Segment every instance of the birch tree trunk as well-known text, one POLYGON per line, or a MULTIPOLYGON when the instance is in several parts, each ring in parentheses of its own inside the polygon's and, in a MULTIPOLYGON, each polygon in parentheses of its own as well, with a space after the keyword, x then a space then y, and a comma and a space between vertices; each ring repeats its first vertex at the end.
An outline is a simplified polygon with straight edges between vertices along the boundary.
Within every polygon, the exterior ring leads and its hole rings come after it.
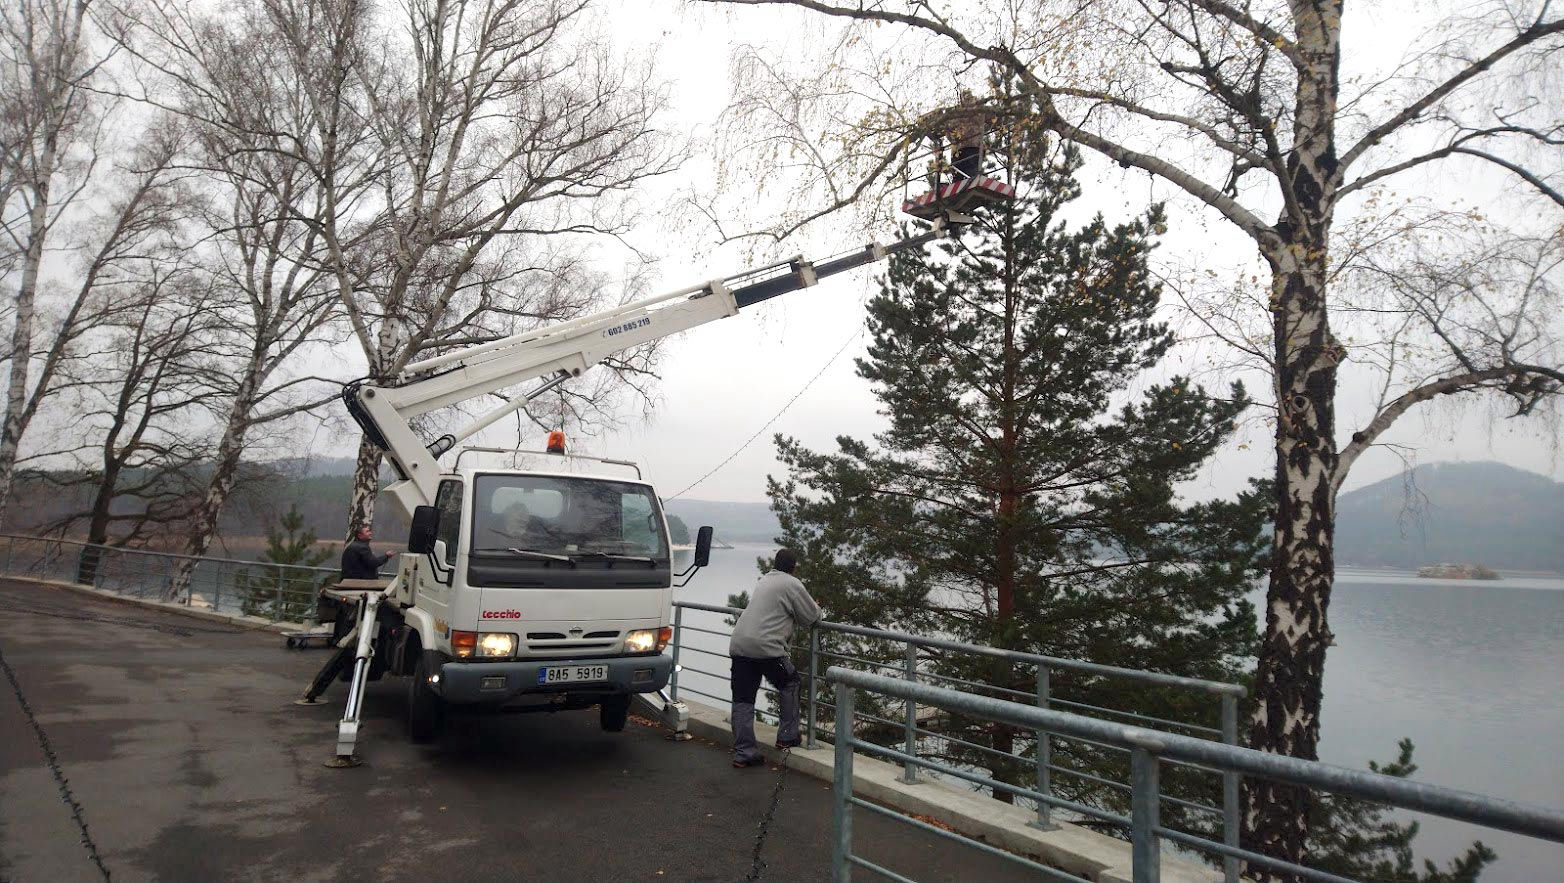
POLYGON ((25 431, 31 355, 33 348, 33 330, 37 284, 48 225, 50 187, 55 157, 54 144, 50 141, 42 155, 28 220, 29 238, 16 297, 11 360, 4 421, 0 426, 0 526, 5 522, 20 442, 25 431))
POLYGON ((372 524, 379 480, 379 471, 383 457, 382 451, 367 439, 363 438, 360 443, 354 476, 353 493, 345 539, 350 540, 361 525, 372 524))
MULTIPOLYGON (((1274 343, 1276 504, 1272 564, 1265 611, 1266 622, 1255 678, 1256 707, 1250 730, 1249 747, 1287 756, 1317 760, 1324 663, 1330 637, 1327 614, 1334 573, 1334 486, 1338 460, 1334 416, 1338 366, 1346 353, 1331 334, 1327 304, 1329 237, 1338 165, 1335 143, 1341 11, 1340 0, 1292 0, 1301 56, 1295 98, 1295 142, 1288 158, 1282 217, 1274 228, 1279 243, 1261 249, 1273 272, 1271 297, 1274 343)), ((1300 863, 1308 839, 1309 789, 1249 777, 1245 781, 1242 844, 1254 851, 1300 863)), ((1257 880, 1292 879, 1265 868, 1250 866, 1247 872, 1257 880)))
MULTIPOLYGON (((1272 285, 1277 301, 1276 334, 1288 338, 1291 359, 1278 364, 1275 479, 1278 490, 1273 533, 1273 559, 1265 608, 1265 628, 1255 678, 1256 707, 1248 742, 1251 747, 1293 757, 1317 760, 1325 654, 1331 638, 1327 617, 1334 570, 1334 475, 1338 459, 1333 432, 1337 365, 1341 351, 1331 337, 1324 302, 1323 260, 1310 269, 1278 269, 1272 285)), ((1307 834, 1309 789, 1252 778, 1245 780, 1243 845, 1253 851, 1300 862, 1307 834)), ((1252 866, 1247 872, 1257 879, 1289 879, 1252 866)))
POLYGON ((252 363, 248 368, 235 397, 230 405, 227 419, 218 448, 214 470, 205 495, 195 514, 193 525, 183 553, 186 557, 178 560, 165 591, 165 600, 174 600, 182 596, 188 587, 198 559, 206 554, 217 531, 218 520, 234 486, 259 385, 257 374, 258 366, 252 363))

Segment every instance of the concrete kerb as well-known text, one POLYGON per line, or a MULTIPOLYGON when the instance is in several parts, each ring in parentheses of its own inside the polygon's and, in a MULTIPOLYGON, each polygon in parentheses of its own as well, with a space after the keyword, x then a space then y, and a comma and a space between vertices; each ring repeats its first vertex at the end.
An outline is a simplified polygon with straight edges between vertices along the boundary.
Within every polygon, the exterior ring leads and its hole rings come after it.
MULTIPOLYGON (((1035 818, 1033 811, 929 778, 911 786, 900 781, 900 766, 861 754, 854 758, 854 792, 858 796, 901 811, 937 821, 959 833, 1099 883, 1128 883, 1131 879, 1130 844, 1075 824, 1059 823, 1057 829, 1045 832, 1029 825, 1035 818)), ((689 712, 688 726, 691 733, 722 744, 732 739, 726 712, 683 700, 689 712)), ((829 783, 832 779, 834 749, 828 745, 812 750, 793 748, 787 762, 789 768, 829 783)), ((1167 883, 1217 883, 1223 878, 1220 870, 1163 855, 1160 878, 1167 883)), ((775 728, 756 721, 756 737, 771 763, 782 763, 781 752, 773 748, 775 728)))
POLYGON ((276 622, 258 617, 194 608, 175 602, 132 597, 67 581, 24 576, 0 575, 4 579, 48 585, 111 601, 212 622, 227 624, 252 630, 282 633, 304 629, 303 623, 276 622))

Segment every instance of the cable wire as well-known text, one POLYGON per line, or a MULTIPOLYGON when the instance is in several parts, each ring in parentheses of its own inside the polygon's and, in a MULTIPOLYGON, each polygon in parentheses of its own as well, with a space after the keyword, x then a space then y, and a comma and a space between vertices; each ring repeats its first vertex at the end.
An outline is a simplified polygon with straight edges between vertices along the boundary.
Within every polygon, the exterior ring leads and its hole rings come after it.
POLYGON ((675 500, 704 482, 727 465, 738 456, 789 410, 835 362, 864 332, 861 325, 856 332, 841 346, 812 378, 774 415, 732 453, 700 478, 670 497, 665 498, 664 502, 675 500))

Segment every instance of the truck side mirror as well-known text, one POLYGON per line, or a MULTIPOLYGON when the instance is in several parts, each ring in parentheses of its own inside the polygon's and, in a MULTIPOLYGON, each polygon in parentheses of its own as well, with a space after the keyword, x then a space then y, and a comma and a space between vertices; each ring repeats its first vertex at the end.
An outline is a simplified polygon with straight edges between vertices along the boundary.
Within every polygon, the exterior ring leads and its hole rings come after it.
POLYGON ((417 554, 427 554, 433 552, 440 519, 440 510, 433 506, 421 505, 414 508, 407 546, 408 551, 417 554))
POLYGON ((695 567, 706 567, 709 563, 713 537, 713 526, 701 526, 698 531, 693 562, 695 567))

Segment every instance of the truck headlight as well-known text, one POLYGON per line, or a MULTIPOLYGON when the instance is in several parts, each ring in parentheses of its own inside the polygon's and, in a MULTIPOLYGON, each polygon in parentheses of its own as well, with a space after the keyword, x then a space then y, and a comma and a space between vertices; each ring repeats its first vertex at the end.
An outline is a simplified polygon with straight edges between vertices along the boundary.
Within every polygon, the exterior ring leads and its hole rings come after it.
POLYGON ((625 651, 630 652, 640 653, 653 651, 658 646, 658 630, 637 630, 629 633, 625 640, 625 651))
POLYGON ((518 640, 516 634, 481 632, 478 635, 477 649, 479 658, 508 658, 514 656, 518 640))

